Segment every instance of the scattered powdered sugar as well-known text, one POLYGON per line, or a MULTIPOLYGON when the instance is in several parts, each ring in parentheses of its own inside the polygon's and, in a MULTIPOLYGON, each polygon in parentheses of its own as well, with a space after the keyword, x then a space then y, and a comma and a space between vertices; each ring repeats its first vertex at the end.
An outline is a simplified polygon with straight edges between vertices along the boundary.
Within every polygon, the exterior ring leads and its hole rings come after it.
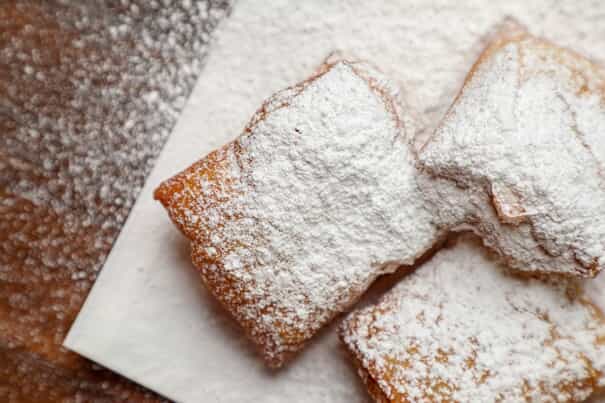
POLYGON ((418 192, 412 156, 405 136, 412 137, 414 133, 410 117, 398 104, 398 90, 373 69, 359 63, 337 62, 318 77, 276 95, 263 106, 239 139, 162 185, 155 194, 168 208, 171 216, 193 241, 194 259, 214 294, 232 311, 260 345, 270 365, 281 365, 287 353, 300 349, 305 341, 329 320, 352 304, 377 276, 402 264, 410 264, 434 243, 437 232, 418 192), (224 161, 216 169, 213 160, 224 161))
POLYGON ((458 243, 453 250, 443 250, 415 272, 405 278, 376 305, 354 313, 342 324, 341 335, 348 348, 352 350, 368 379, 377 384, 384 395, 393 401, 451 400, 456 401, 582 401, 590 395, 595 387, 605 385, 602 374, 605 367, 605 318, 583 299, 581 291, 573 281, 555 284, 513 276, 467 239, 458 243))
POLYGON ((517 33, 515 38, 492 45, 483 55, 453 106, 434 135, 421 152, 421 164, 433 174, 452 180, 467 190, 437 189, 438 202, 449 199, 445 205, 460 209, 447 218, 458 224, 468 223, 517 269, 533 271, 546 271, 593 276, 605 265, 605 169, 603 162, 605 123, 605 73, 580 56, 523 33, 517 33))
POLYGON ((19 1, 0 1, 0 133, 0 334, 0 401, 93 400, 155 399, 104 371, 92 371, 90 363, 61 349, 61 343, 96 276, 195 82, 207 53, 209 36, 230 7, 227 1, 122 0, 100 1, 59 0, 55 1, 19 1))

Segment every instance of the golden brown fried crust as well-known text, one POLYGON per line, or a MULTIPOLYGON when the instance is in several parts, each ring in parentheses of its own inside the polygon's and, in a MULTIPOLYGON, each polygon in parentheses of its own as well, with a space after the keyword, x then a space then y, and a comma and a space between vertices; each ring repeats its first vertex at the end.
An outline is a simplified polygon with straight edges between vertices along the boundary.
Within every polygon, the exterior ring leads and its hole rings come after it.
MULTIPOLYGON (((278 348, 270 333, 257 326, 256 321, 249 318, 240 311, 244 305, 253 305, 258 302, 246 297, 241 282, 224 270, 222 261, 227 252, 226 247, 209 257, 204 248, 196 248, 196 243, 206 245, 211 244, 210 232, 188 225, 187 221, 182 220, 183 209, 194 205, 202 193, 200 186, 200 178, 204 179, 206 194, 211 193, 204 201, 213 206, 225 202, 225 187, 236 181, 228 174, 229 152, 233 152, 238 163, 243 158, 238 139, 214 151, 173 177, 161 183, 154 192, 154 198, 162 203, 174 224, 189 239, 193 241, 191 254, 193 263, 201 275, 203 283, 212 294, 234 318, 241 326, 246 334, 255 344, 269 367, 280 367, 293 353, 301 348, 308 337, 304 334, 289 334, 285 327, 277 330, 288 343, 277 352, 278 348), (220 186, 222 198, 217 195, 220 186)), ((309 84, 327 72, 334 65, 324 63, 311 77, 296 85, 279 92, 264 102, 244 129, 244 133, 250 133, 254 127, 270 113, 280 108, 288 107, 287 98, 281 99, 284 94, 289 93, 290 97, 298 94, 309 84)))
POLYGON ((376 403, 391 403, 393 402, 381 388, 377 381, 366 367, 364 366, 357 350, 351 347, 345 340, 345 333, 350 332, 350 327, 355 322, 351 321, 350 326, 344 326, 344 324, 338 327, 338 335, 342 344, 349 353, 349 358, 356 369, 359 376, 366 387, 368 393, 376 403))
MULTIPOLYGON (((195 163, 182 172, 162 183, 154 193, 154 197, 162 203, 169 213, 172 220, 179 230, 192 241, 200 242, 202 244, 210 244, 210 233, 188 226, 188 222, 182 220, 182 208, 193 205, 201 193, 199 178, 205 178, 206 190, 219 185, 223 186, 231 180, 227 174, 227 150, 236 150, 234 141, 212 152, 205 158, 195 163), (174 198, 178 193, 179 199, 174 198), (183 193, 184 188, 189 191, 183 193)), ((274 356, 265 352, 273 351, 276 347, 268 333, 260 331, 253 321, 240 313, 240 307, 256 302, 245 297, 241 282, 225 271, 222 262, 227 250, 222 249, 212 256, 207 255, 205 248, 196 248, 196 243, 193 243, 191 253, 192 260, 201 277, 204 284, 211 293, 241 326, 246 334, 257 346, 268 366, 277 368, 285 360, 285 356, 274 356)), ((225 201, 218 196, 218 192, 211 192, 211 196, 206 198, 206 202, 218 204, 225 201)), ((259 113, 265 113, 262 107, 259 113)))
MULTIPOLYGON (((160 201, 168 212, 173 222, 182 233, 190 240, 195 240, 199 235, 199 231, 186 225, 179 217, 183 207, 194 205, 197 196, 201 192, 199 178, 203 177, 211 187, 220 184, 230 183, 225 171, 227 162, 227 155, 225 151, 234 146, 232 142, 210 153, 203 159, 199 160, 183 171, 169 179, 161 183, 154 192, 154 199, 160 201), (180 199, 176 200, 174 195, 179 195, 180 199), (188 189, 188 192, 183 192, 184 189, 188 189)), ((208 199, 215 200, 217 204, 221 201, 218 197, 208 199)))

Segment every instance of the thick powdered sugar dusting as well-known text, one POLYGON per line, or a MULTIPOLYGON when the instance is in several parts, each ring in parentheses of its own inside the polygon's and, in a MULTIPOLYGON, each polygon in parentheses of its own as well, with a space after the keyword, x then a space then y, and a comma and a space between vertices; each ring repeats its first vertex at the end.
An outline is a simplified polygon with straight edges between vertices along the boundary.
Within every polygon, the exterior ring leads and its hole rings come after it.
POLYGON ((346 344, 354 353, 370 381, 377 383, 382 393, 394 401, 454 400, 459 401, 580 401, 589 396, 597 381, 603 386, 603 379, 598 379, 599 371, 605 369, 603 338, 605 334, 605 323, 601 315, 583 300, 580 289, 573 283, 548 284, 540 281, 514 277, 467 240, 452 250, 441 251, 428 263, 402 281, 378 305, 352 314, 343 325, 342 336, 346 344))
POLYGON ((279 366, 288 352, 299 349, 304 341, 336 314, 350 306, 377 276, 403 263, 411 263, 431 246, 437 235, 417 188, 413 158, 406 143, 405 130, 412 130, 410 117, 397 115, 403 111, 397 103, 398 91, 374 70, 364 64, 341 62, 324 68, 320 76, 276 95, 254 117, 242 137, 163 185, 156 194, 168 207, 172 217, 193 241, 194 259, 210 289, 231 310, 261 347, 270 364, 279 366), (178 190, 173 186, 184 183, 178 190))
POLYGON ((605 168, 604 162, 605 104, 604 99, 605 75, 584 58, 522 33, 518 38, 493 45, 486 51, 469 77, 461 94, 429 143, 421 153, 422 164, 432 173, 452 180, 468 190, 463 192, 452 187, 430 191, 439 194, 439 200, 447 199, 458 210, 444 220, 471 222, 475 230, 516 268, 524 270, 558 272, 588 276, 595 274, 605 263, 605 168), (471 205, 466 212, 461 204, 471 205))

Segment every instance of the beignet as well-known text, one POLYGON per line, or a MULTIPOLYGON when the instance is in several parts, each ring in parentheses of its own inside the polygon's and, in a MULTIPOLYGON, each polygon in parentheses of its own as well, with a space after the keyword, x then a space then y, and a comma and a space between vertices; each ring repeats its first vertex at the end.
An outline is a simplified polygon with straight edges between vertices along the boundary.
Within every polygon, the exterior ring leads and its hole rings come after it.
POLYGON ((438 233, 418 191, 413 157, 407 145, 415 130, 413 120, 401 101, 399 90, 374 68, 363 62, 327 61, 312 78, 271 97, 255 115, 240 137, 163 183, 155 193, 181 231, 191 240, 193 261, 208 288, 232 314, 258 346, 269 366, 279 366, 322 326, 349 307, 380 274, 392 271, 400 264, 411 263, 434 243, 438 233))
POLYGON ((436 187, 432 181, 424 188, 429 200, 433 198, 440 224, 451 228, 472 229, 492 248, 505 258, 508 264, 519 270, 592 277, 602 269, 605 261, 605 72, 582 56, 532 36, 519 27, 508 27, 485 50, 468 75, 461 91, 432 137, 419 153, 421 167, 433 176, 441 179, 444 184, 436 187))
POLYGON ((496 402, 538 401, 545 402, 581 402, 596 390, 605 386, 605 321, 601 313, 584 295, 579 283, 572 279, 541 280, 518 276, 504 268, 472 241, 462 240, 454 249, 443 249, 428 262, 406 277, 384 296, 378 304, 354 312, 341 324, 340 334, 371 394, 379 402, 469 401, 496 402))

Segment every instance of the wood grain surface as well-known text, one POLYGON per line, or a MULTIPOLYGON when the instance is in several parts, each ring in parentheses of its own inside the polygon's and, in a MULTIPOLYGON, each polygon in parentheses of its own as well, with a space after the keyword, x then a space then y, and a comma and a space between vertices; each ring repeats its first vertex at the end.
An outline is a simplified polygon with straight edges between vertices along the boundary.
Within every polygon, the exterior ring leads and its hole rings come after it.
POLYGON ((151 167, 181 110, 203 65, 212 31, 232 7, 227 0, 192 1, 182 0, 53 0, 2 0, 0 7, 0 402, 70 402, 159 401, 159 397, 61 347, 61 343, 96 277, 151 167))

